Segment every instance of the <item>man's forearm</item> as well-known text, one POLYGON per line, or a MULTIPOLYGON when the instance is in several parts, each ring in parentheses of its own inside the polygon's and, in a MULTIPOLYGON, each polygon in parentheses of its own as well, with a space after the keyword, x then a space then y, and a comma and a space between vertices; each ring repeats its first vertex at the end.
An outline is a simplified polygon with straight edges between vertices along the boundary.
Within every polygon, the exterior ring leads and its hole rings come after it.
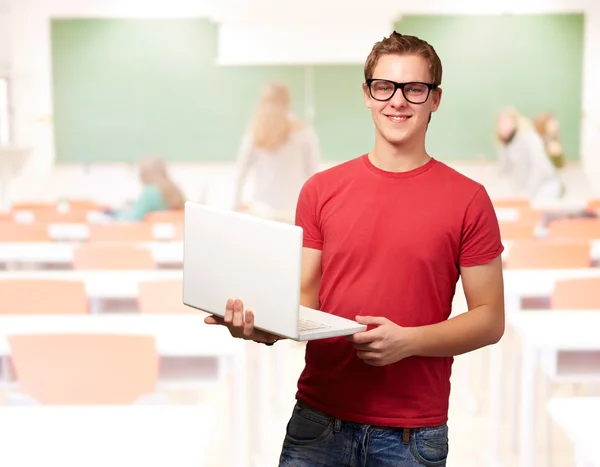
POLYGON ((446 357, 463 354, 498 342, 504 333, 504 315, 489 305, 484 305, 440 323, 419 327, 411 328, 413 344, 413 356, 446 357))

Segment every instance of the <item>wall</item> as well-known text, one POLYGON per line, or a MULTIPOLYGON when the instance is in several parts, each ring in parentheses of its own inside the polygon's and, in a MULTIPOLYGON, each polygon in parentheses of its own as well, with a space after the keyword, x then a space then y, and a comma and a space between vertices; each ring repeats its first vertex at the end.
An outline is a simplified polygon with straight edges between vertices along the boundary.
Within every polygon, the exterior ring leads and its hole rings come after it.
POLYGON ((24 182, 33 183, 42 181, 54 162, 54 143, 52 133, 52 121, 49 18, 57 17, 173 17, 208 16, 223 23, 222 35, 226 36, 219 53, 223 63, 237 59, 262 63, 292 56, 294 44, 305 42, 310 45, 310 55, 306 50, 296 60, 326 60, 328 52, 346 61, 364 59, 364 50, 357 47, 352 38, 368 33, 368 43, 382 36, 384 23, 391 25, 401 13, 474 14, 501 13, 572 12, 582 11, 586 13, 586 40, 584 56, 583 89, 583 106, 585 117, 581 132, 582 163, 590 176, 600 179, 600 89, 594 87, 600 79, 600 2, 593 0, 508 0, 492 5, 474 0, 416 2, 383 0, 369 6, 363 2, 347 2, 340 9, 333 0, 307 0, 303 3, 279 0, 222 0, 218 1, 180 0, 161 1, 133 0, 12 0, 10 14, 10 51, 15 111, 15 133, 18 144, 33 148, 31 159, 20 179, 24 182), (268 56, 265 46, 264 24, 271 24, 272 20, 277 20, 283 33, 277 39, 278 48, 273 48, 268 56), (349 39, 347 25, 356 25, 352 29, 349 39), (233 27, 243 21, 248 27, 233 27), (331 22, 314 18, 331 19, 331 22))
POLYGON ((193 17, 210 15, 211 10, 207 2, 200 0, 171 0, 167 2, 160 1, 128 0, 10 0, 10 40, 11 75, 13 87, 14 121, 14 134, 17 145, 30 148, 30 156, 21 173, 10 187, 9 196, 18 198, 25 193, 43 195, 43 186, 54 163, 54 141, 52 123, 52 100, 50 46, 50 18, 63 17, 193 17))
POLYGON ((600 85, 600 29, 600 1, 596 1, 593 7, 586 16, 584 44, 583 89, 582 100, 583 104, 581 150, 583 167, 591 183, 600 184, 600 85))
POLYGON ((9 19, 9 5, 4 1, 0 1, 0 75, 4 75, 8 73, 10 60, 10 42, 9 19))

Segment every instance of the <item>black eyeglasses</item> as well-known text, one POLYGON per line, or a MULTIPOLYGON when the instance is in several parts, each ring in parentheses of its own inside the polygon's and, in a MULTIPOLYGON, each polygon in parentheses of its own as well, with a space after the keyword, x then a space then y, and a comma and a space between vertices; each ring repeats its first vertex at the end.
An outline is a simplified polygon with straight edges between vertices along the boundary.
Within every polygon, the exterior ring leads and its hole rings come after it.
POLYGON ((439 85, 422 82, 414 82, 398 83, 390 80, 378 79, 369 79, 365 82, 369 88, 370 94, 373 99, 380 101, 386 101, 391 99, 395 94, 397 89, 401 89, 404 98, 409 102, 415 104, 421 104, 426 102, 431 91, 437 88, 439 85))

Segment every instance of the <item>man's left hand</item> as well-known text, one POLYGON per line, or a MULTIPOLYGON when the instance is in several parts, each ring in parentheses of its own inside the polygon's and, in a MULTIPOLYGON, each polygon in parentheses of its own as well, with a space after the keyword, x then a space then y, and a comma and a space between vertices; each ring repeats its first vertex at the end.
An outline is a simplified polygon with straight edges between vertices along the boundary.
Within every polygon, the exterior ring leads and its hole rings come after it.
POLYGON ((415 328, 406 328, 398 325, 386 318, 381 317, 363 316, 357 316, 356 321, 361 324, 365 324, 370 327, 375 326, 374 328, 363 332, 359 332, 347 338, 354 343, 357 351, 357 356, 367 364, 375 366, 382 366, 394 363, 413 355, 412 345, 415 328))

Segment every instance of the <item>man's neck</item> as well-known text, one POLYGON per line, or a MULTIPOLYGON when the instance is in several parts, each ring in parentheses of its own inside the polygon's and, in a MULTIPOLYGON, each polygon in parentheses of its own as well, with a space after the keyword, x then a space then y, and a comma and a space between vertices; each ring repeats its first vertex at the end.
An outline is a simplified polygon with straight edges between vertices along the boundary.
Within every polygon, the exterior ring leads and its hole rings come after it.
POLYGON ((403 145, 393 145, 386 141, 376 141, 374 148, 368 156, 372 164, 379 169, 390 172, 406 172, 422 166, 428 162, 431 158, 427 153, 423 144, 416 145, 408 143, 403 145))

